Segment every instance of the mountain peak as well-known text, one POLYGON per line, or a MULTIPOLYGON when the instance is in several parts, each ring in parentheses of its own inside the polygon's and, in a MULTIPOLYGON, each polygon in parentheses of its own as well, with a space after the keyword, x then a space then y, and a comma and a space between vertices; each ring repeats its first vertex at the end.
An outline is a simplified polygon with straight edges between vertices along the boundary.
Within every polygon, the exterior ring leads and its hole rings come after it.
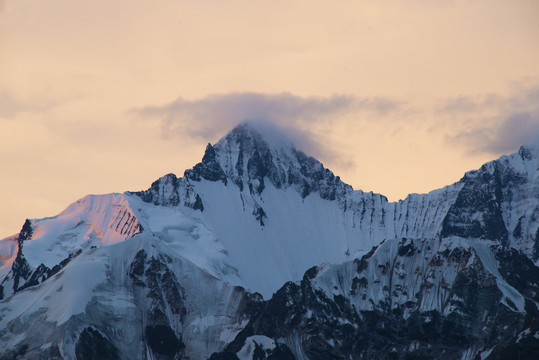
POLYGON ((521 146, 518 151, 515 155, 518 154, 522 160, 531 160, 534 158, 539 158, 539 135, 538 135, 528 143, 524 145, 521 146))
POLYGON ((317 160, 296 149, 286 132, 272 123, 261 121, 243 121, 214 145, 208 144, 203 158, 201 162, 185 172, 185 178, 195 182, 206 180, 215 182, 220 181, 226 185, 232 183, 238 186, 242 193, 246 187, 251 194, 261 194, 269 181, 276 189, 290 187, 296 188, 303 198, 314 192, 318 192, 322 198, 332 200, 345 191, 351 190, 350 186, 345 184, 328 169, 317 160))
POLYGON ((228 142, 242 143, 242 146, 246 148, 246 150, 263 146, 274 151, 278 151, 295 149, 295 146, 288 135, 285 130, 270 122, 259 120, 244 120, 220 140, 215 146, 218 148, 225 147, 228 142))

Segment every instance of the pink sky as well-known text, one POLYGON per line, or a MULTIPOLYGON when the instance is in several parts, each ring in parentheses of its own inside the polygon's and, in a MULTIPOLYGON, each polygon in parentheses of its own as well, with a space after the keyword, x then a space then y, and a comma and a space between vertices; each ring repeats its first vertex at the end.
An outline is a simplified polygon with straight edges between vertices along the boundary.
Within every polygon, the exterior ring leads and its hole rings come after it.
POLYGON ((263 117, 296 131, 300 145, 357 189, 379 192, 396 201, 413 192, 426 192, 457 181, 464 172, 512 151, 539 134, 539 2, 534 0, 404 1, 222 1, 156 1, 0 0, 0 160, 3 170, 0 179, 0 238, 18 232, 26 219, 52 216, 85 194, 145 189, 161 175, 172 171, 179 175, 201 159, 206 142, 215 142, 244 117, 263 117))

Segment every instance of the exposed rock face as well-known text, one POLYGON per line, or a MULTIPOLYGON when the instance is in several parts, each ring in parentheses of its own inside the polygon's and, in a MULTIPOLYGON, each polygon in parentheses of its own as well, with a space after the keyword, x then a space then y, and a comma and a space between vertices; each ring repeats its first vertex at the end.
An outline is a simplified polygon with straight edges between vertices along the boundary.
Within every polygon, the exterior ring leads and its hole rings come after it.
POLYGON ((479 170, 468 172, 460 182, 462 186, 456 199, 452 205, 444 220, 441 233, 442 236, 455 235, 465 237, 479 238, 498 241, 503 245, 509 245, 520 249, 531 258, 538 260, 537 232, 539 228, 539 179, 538 174, 539 164, 538 160, 539 144, 535 147, 522 146, 518 153, 508 156, 504 156, 499 159, 483 165, 479 170))
POLYGON ((266 181, 271 182, 274 187, 278 189, 285 187, 294 187, 304 198, 313 192, 318 193, 323 199, 334 200, 339 196, 343 196, 346 191, 353 190, 350 186, 344 183, 329 170, 323 166, 320 162, 298 150, 290 143, 283 139, 275 139, 261 130, 248 123, 242 123, 215 145, 215 157, 218 161, 223 173, 229 178, 242 190, 245 186, 253 193, 260 194, 264 191, 266 181))
MULTIPOLYGON (((234 129, 215 146, 208 144, 202 160, 191 169, 185 171, 184 177, 179 179, 173 174, 168 174, 153 183, 150 189, 140 192, 136 192, 143 200, 157 205, 174 206, 180 204, 183 198, 184 205, 203 211, 203 205, 200 195, 193 191, 192 183, 202 181, 221 182, 225 185, 234 184, 242 193, 246 188, 251 196, 263 194, 267 180, 276 188, 291 187, 296 188, 303 198, 314 192, 324 199, 334 200, 338 197, 344 200, 345 192, 352 192, 352 187, 344 183, 318 161, 295 149, 292 144, 287 143, 283 146, 276 147, 255 128, 250 123, 243 123, 234 129)), ((263 209, 255 199, 255 209, 252 213, 263 226, 263 209)))
POLYGON ((94 359, 113 360, 120 359, 116 347, 98 331, 89 327, 84 329, 80 335, 75 348, 76 360, 89 360, 94 359))
MULTIPOLYGON (((482 353, 490 352, 492 359, 505 357, 510 349, 516 349, 525 357, 523 349, 539 349, 539 314, 535 302, 535 292, 529 291, 531 298, 520 295, 512 299, 507 298, 519 293, 519 289, 539 286, 539 277, 532 277, 520 282, 520 287, 512 288, 503 276, 496 277, 484 263, 494 259, 494 254, 504 252, 501 248, 468 243, 460 239, 452 239, 445 243, 438 240, 415 240, 387 241, 371 253, 356 261, 337 266, 310 269, 299 283, 287 283, 269 300, 255 310, 249 323, 223 351, 211 358, 236 359, 252 336, 266 336, 291 352, 295 359, 346 359, 350 358, 439 359, 471 358, 482 353)), ((506 266, 519 266, 522 254, 514 252, 504 259, 506 266)), ((524 266, 531 266, 529 259, 524 266)))
POLYGON ((179 194, 177 192, 179 181, 175 174, 167 174, 159 179, 152 183, 151 188, 145 191, 136 192, 136 194, 142 198, 145 202, 152 203, 156 205, 173 206, 177 206, 180 202, 179 194))
POLYGON ((135 286, 142 288, 136 292, 141 303, 140 308, 146 309, 145 319, 147 323, 144 327, 144 336, 150 349, 155 353, 157 358, 168 359, 173 359, 177 357, 183 357, 183 350, 185 346, 181 341, 182 327, 186 317, 185 298, 185 291, 180 285, 178 280, 166 265, 167 259, 163 254, 159 260, 153 257, 148 259, 145 250, 140 250, 136 255, 131 265, 129 274, 135 286))
POLYGON ((29 277, 31 272, 30 267, 24 256, 23 251, 22 252, 24 241, 30 239, 33 233, 33 228, 30 220, 28 218, 24 224, 18 237, 18 247, 17 256, 13 264, 12 269, 13 289, 14 292, 18 290, 22 281, 23 282, 29 277))
POLYGON ((197 210, 203 211, 204 207, 199 194, 195 193, 187 177, 178 179, 175 174, 167 174, 153 183, 147 191, 133 192, 137 195, 140 196, 143 201, 156 205, 169 206, 175 206, 182 205, 197 210))
POLYGON ((202 161, 196 165, 190 170, 186 170, 184 176, 189 179, 195 181, 201 181, 202 179, 215 182, 216 181, 222 181, 226 186, 227 182, 227 178, 223 170, 217 160, 217 156, 214 147, 210 144, 208 144, 204 155, 202 161))

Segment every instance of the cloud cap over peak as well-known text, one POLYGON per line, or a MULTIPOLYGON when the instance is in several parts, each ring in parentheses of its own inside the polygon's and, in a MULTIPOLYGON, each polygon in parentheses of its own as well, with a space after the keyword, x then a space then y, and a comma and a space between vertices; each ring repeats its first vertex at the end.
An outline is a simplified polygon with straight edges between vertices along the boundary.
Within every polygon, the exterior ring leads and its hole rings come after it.
POLYGON ((209 140, 216 140, 243 121, 256 121, 269 122, 285 130, 297 147, 316 156, 324 152, 325 158, 333 158, 337 156, 329 147, 316 141, 312 133, 312 128, 318 125, 331 123, 335 120, 352 113, 357 117, 364 113, 375 114, 379 117, 383 117, 390 113, 400 109, 400 103, 389 98, 379 97, 361 98, 353 95, 337 94, 325 97, 317 96, 300 96, 287 92, 277 93, 234 92, 223 94, 213 94, 197 100, 187 100, 181 97, 170 103, 160 106, 148 106, 130 111, 144 119, 159 119, 163 138, 182 138, 188 137, 209 140))
POLYGON ((292 94, 287 92, 272 94, 252 92, 234 92, 225 94, 215 94, 193 101, 180 98, 168 104, 160 106, 149 106, 133 110, 138 115, 144 117, 159 117, 162 121, 162 129, 165 136, 188 134, 193 137, 211 138, 223 133, 245 120, 259 120, 270 121, 281 126, 297 128, 304 124, 328 120, 332 117, 355 110, 368 110, 383 114, 398 108, 398 103, 387 98, 360 98, 350 95, 344 95, 338 94, 327 97, 312 96, 304 97, 292 94))

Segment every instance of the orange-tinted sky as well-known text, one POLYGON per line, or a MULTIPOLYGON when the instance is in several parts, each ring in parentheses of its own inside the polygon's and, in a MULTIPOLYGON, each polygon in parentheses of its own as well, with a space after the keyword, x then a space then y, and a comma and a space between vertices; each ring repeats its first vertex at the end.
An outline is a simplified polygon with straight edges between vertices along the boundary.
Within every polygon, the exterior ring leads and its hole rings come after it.
POLYGON ((357 189, 383 193, 391 200, 403 199, 410 192, 426 192, 458 180, 463 173, 505 153, 510 153, 539 133, 539 2, 535 0, 446 0, 260 1, 100 0, 0 0, 0 199, 0 238, 18 232, 25 219, 55 215, 76 199, 90 193, 120 192, 147 188, 158 177, 171 171, 180 175, 201 159, 206 142, 214 142, 245 117, 265 118, 296 131, 301 146, 357 189))

